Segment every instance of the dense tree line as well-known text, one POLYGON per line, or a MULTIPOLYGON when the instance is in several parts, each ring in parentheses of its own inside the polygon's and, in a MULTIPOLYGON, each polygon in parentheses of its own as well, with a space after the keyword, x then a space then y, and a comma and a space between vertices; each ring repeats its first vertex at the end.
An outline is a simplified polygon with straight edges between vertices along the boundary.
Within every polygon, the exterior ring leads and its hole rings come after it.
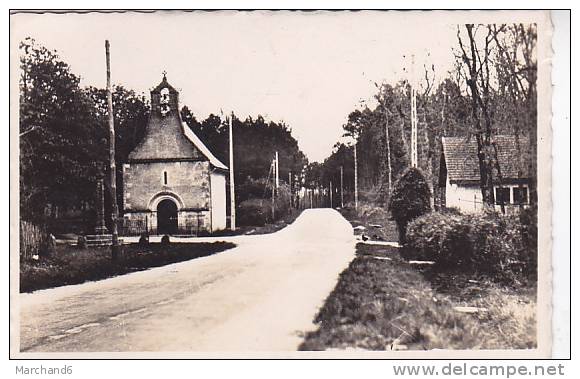
MULTIPOLYGON (((20 44, 21 57, 20 98, 20 209, 22 218, 41 223, 67 215, 86 219, 89 224, 94 222, 95 194, 97 178, 105 173, 108 166, 108 139, 106 89, 80 86, 80 79, 56 53, 38 44, 32 39, 27 39, 20 44)), ((268 122, 261 116, 241 120, 233 114, 234 145, 236 168, 235 172, 238 202, 249 198, 269 196, 266 187, 274 152, 278 150, 281 181, 287 181, 290 172, 294 181, 300 181, 304 166, 309 163, 292 136, 290 127, 283 123, 268 122)), ((118 188, 122 188, 122 164, 144 135, 150 110, 149 98, 121 86, 114 86, 113 99, 118 188)), ((197 120, 186 105, 181 111, 182 118, 220 160, 228 166, 228 119, 212 114, 202 121, 197 120)), ((122 210, 122 191, 118 191, 118 203, 122 210)), ((107 196, 106 207, 110 207, 111 201, 107 196)))
POLYGON ((252 198, 259 198, 270 196, 271 190, 267 189, 268 184, 267 179, 272 176, 271 165, 277 151, 278 152, 279 162, 279 177, 282 182, 289 182, 291 174, 293 183, 301 183, 304 169, 308 162, 306 157, 299 148, 298 143, 291 133, 291 129, 283 122, 267 122, 261 115, 256 118, 249 117, 242 121, 234 114, 230 116, 219 116, 212 114, 199 123, 187 106, 184 106, 181 111, 182 120, 204 141, 217 158, 227 165, 229 160, 228 133, 229 117, 232 117, 234 151, 236 194, 237 203, 252 198))

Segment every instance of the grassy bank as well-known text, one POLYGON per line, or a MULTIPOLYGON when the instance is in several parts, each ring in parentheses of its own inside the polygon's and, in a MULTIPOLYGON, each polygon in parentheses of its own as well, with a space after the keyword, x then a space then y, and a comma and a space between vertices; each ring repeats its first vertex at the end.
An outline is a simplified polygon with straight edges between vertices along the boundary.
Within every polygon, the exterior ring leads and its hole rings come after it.
POLYGON ((155 242, 146 247, 141 247, 137 244, 124 245, 122 257, 115 261, 111 260, 110 247, 91 247, 80 249, 74 246, 59 245, 54 254, 38 261, 22 261, 20 265, 20 292, 29 292, 42 289, 74 284, 103 279, 128 273, 211 255, 235 247, 233 243, 219 242, 213 243, 173 243, 166 247, 155 242))
MULTIPOLYGON (((338 284, 329 296, 315 319, 319 326, 317 330, 308 334, 300 350, 315 350, 356 348, 374 350, 482 349, 523 349, 536 347, 536 287, 521 284, 508 286, 497 283, 490 278, 459 272, 445 271, 430 265, 413 264, 401 257, 399 249, 387 246, 368 245, 360 243, 357 247, 356 256, 347 269, 341 273, 338 284), (460 310, 477 310, 473 313, 465 313, 460 310)), ((343 213, 354 225, 364 225, 366 230, 373 230, 373 225, 386 224, 384 216, 381 212, 357 214, 351 211, 343 213)), ((387 239, 390 228, 383 225, 381 238, 387 239)))

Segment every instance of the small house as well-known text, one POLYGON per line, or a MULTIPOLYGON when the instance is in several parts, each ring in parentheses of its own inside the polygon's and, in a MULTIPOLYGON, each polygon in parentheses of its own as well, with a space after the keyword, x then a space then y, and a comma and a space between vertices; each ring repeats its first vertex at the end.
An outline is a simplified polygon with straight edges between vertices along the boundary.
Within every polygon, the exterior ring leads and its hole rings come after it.
MULTIPOLYGON (((440 195, 440 202, 443 207, 455 207, 464 212, 472 213, 481 211, 483 207, 482 196, 480 184, 480 170, 479 166, 477 140, 473 137, 443 137, 439 179, 440 195)), ((517 148, 515 136, 499 135, 492 137, 497 148, 499 165, 501 173, 501 187, 497 177, 494 174, 494 195, 496 208, 500 209, 502 202, 508 211, 529 204, 529 179, 520 155, 517 148)), ((520 143, 524 142, 523 137, 520 143)))

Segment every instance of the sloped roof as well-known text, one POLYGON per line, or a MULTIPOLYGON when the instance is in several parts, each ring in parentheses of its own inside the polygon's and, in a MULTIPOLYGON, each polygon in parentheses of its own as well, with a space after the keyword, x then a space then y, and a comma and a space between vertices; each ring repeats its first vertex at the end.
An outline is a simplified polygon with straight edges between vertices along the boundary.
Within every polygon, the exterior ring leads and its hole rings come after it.
POLYGON ((149 161, 173 159, 183 159, 187 160, 200 158, 200 154, 208 160, 211 165, 219 169, 228 170, 228 167, 220 161, 198 137, 185 122, 181 122, 180 128, 171 128, 170 124, 165 126, 165 128, 156 128, 150 127, 145 137, 133 152, 130 153, 129 160, 134 161, 145 160, 149 161))
MULTIPOLYGON (((444 159, 450 182, 475 181, 479 181, 480 177, 479 162, 477 154, 477 141, 475 137, 468 139, 465 137, 443 137, 442 140, 444 159)), ((526 172, 517 151, 515 136, 507 135, 497 135, 492 137, 492 141, 497 146, 498 154, 498 159, 503 180, 526 179, 526 172), (522 176, 518 178, 518 171, 521 171, 522 176)), ((524 138, 520 137, 520 146, 525 146, 524 138)))
POLYGON ((198 137, 185 122, 182 122, 182 129, 185 135, 188 139, 209 161, 214 167, 225 170, 229 168, 218 159, 213 154, 198 137))
POLYGON ((168 83, 165 74, 160 84, 151 91, 152 97, 151 110, 144 137, 129 155, 129 161, 153 161, 182 160, 199 160, 205 158, 217 169, 228 170, 227 166, 219 161, 181 118, 179 111, 178 92, 168 83), (160 110, 159 93, 163 88, 168 88, 170 92, 170 111, 163 115, 160 110))

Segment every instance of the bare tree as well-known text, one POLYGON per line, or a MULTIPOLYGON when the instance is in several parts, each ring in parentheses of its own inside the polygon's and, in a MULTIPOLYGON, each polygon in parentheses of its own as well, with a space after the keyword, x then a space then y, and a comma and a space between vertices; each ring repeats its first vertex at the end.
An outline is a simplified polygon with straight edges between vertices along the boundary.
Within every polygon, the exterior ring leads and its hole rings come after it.
MULTIPOLYGON (((480 172, 480 185, 482 193, 483 202, 489 206, 495 205, 493 169, 497 170, 496 175, 500 188, 502 180, 501 170, 497 154, 497 147, 492 141, 493 108, 491 102, 492 98, 491 79, 492 74, 490 66, 492 55, 492 44, 497 34, 490 26, 486 27, 487 33, 483 41, 483 47, 479 47, 476 32, 479 27, 472 24, 465 24, 468 40, 468 49, 464 46, 459 27, 457 34, 459 44, 461 51, 461 58, 467 69, 465 76, 471 99, 473 130, 477 143, 478 157, 480 172)), ((502 202, 502 211, 505 211, 502 202)))
POLYGON ((537 37, 536 24, 525 25, 521 24, 506 25, 492 25, 494 40, 497 47, 496 70, 498 74, 498 87, 500 94, 504 95, 505 105, 505 116, 513 127, 518 155, 520 160, 518 168, 518 178, 523 176, 522 168, 527 164, 527 176, 530 180, 530 202, 534 208, 537 203, 536 177, 537 163, 537 95, 536 91, 537 67, 535 54, 537 37), (521 137, 526 137, 523 143, 528 148, 523 151, 521 137))
POLYGON ((377 100, 384 113, 385 123, 384 129, 385 147, 387 179, 387 196, 390 197, 392 190, 392 174, 391 151, 390 141, 389 124, 389 115, 390 111, 387 102, 387 97, 385 85, 381 85, 379 93, 376 97, 377 100))

